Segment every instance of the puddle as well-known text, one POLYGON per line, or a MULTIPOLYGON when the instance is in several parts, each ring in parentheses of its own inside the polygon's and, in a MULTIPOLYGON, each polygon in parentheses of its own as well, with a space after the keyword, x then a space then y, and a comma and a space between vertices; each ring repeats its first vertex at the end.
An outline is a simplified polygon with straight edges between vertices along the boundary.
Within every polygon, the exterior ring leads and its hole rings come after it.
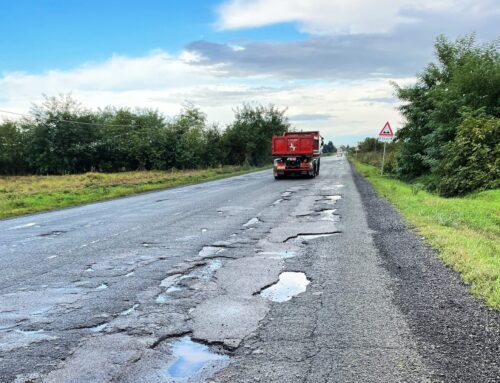
POLYGON ((290 197, 292 194, 292 192, 290 191, 285 191, 287 192, 283 192, 281 195, 281 196, 287 198, 285 197, 290 197))
POLYGON ((260 221, 259 219, 255 217, 255 218, 250 219, 247 223, 243 224, 244 227, 246 227, 259 223, 260 221))
POLYGON ((333 195, 331 196, 324 196, 323 199, 326 199, 330 201, 334 202, 341 199, 343 197, 340 195, 333 195))
POLYGON ((103 290, 108 288, 108 285, 104 283, 95 288, 95 290, 103 290))
POLYGON ((103 323, 103 324, 90 328, 90 331, 93 332, 102 332, 108 325, 107 323, 103 323))
POLYGON ((336 210, 337 209, 327 209, 329 210, 325 210, 321 211, 320 216, 320 220, 327 221, 337 221, 339 220, 339 216, 334 214, 336 210))
POLYGON ((261 291, 260 295, 274 302, 284 302, 301 293, 306 291, 307 286, 310 282, 304 273, 300 272, 282 272, 279 277, 279 281, 271 286, 261 291))
POLYGON ((319 238, 328 237, 329 237, 334 235, 338 233, 329 233, 325 234, 305 234, 297 236, 297 239, 302 239, 307 240, 319 238))
POLYGON ((168 302, 171 298, 168 294, 164 293, 162 293, 158 295, 155 301, 157 303, 164 303, 168 302))
POLYGON ((170 287, 166 290, 166 293, 170 293, 178 291, 180 291, 183 289, 177 286, 172 286, 170 287))
POLYGON ((215 272, 216 271, 222 267, 222 262, 219 260, 212 260, 204 267, 202 269, 200 273, 200 278, 207 280, 211 278, 215 272))
POLYGON ((135 309, 140 305, 138 304, 134 304, 133 306, 126 310, 125 310, 119 314, 122 316, 128 315, 135 311, 135 309))
POLYGON ((39 234, 40 237, 57 236, 61 235, 62 234, 66 233, 66 231, 59 231, 55 230, 50 232, 39 234))
POLYGON ((183 289, 177 286, 171 286, 165 290, 165 292, 159 294, 155 300, 156 303, 161 303, 159 304, 166 303, 172 299, 172 297, 170 294, 174 292, 180 291, 183 289))
POLYGON ((208 346, 198 343, 192 341, 190 337, 185 336, 176 342, 172 344, 172 352, 175 359, 170 365, 167 370, 167 376, 175 381, 184 381, 196 375, 209 368, 214 372, 214 370, 220 368, 229 361, 229 356, 218 354, 211 351, 208 346))
POLYGON ((199 250, 198 256, 202 258, 212 256, 224 251, 224 249, 220 247, 212 246, 204 246, 200 252, 199 250))
POLYGON ((203 266, 201 266, 192 271, 188 274, 180 276, 178 279, 180 280, 184 280, 188 279, 197 278, 207 281, 211 279, 216 271, 222 267, 222 260, 214 259, 209 262, 203 266))

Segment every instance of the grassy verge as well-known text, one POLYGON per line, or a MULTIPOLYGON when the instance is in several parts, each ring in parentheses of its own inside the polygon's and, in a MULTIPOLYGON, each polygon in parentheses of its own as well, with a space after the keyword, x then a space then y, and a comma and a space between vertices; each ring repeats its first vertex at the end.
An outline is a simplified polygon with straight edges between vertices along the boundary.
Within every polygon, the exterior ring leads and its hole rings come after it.
POLYGON ((484 300, 488 306, 500 309, 500 189, 476 193, 460 198, 443 198, 426 192, 413 185, 389 178, 380 176, 379 169, 355 160, 353 162, 357 170, 368 179, 379 194, 387 199, 399 209, 408 222, 415 226, 418 232, 422 234, 430 245, 439 250, 440 256, 444 263, 448 265, 461 274, 464 281, 470 285, 472 293, 484 300))
POLYGON ((31 213, 67 207, 150 191, 223 178, 246 173, 267 168, 254 168, 231 166, 221 168, 200 170, 178 171, 141 171, 103 174, 105 173, 89 173, 76 175, 54 176, 34 176, 0 177, 0 218, 11 217, 31 213))

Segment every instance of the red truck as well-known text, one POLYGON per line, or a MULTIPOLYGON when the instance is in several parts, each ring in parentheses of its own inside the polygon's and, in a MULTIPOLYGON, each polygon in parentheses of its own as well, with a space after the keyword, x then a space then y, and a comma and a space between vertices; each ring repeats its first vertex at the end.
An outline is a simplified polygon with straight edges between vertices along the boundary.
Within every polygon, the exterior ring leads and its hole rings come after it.
POLYGON ((272 153, 274 160, 273 172, 275 179, 279 179, 291 174, 308 176, 312 178, 319 174, 320 166, 320 162, 321 146, 323 146, 323 139, 318 131, 310 131, 306 132, 286 132, 281 136, 272 136, 272 153))

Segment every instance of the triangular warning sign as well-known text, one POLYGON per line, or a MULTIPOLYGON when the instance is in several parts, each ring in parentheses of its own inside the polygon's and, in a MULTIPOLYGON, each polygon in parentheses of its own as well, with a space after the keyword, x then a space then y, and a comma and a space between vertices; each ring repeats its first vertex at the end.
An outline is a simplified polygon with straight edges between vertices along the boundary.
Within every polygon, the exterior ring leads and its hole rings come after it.
POLYGON ((390 125, 389 122, 386 122, 386 123, 382 129, 379 134, 379 136, 390 137, 392 137, 394 134, 390 125))

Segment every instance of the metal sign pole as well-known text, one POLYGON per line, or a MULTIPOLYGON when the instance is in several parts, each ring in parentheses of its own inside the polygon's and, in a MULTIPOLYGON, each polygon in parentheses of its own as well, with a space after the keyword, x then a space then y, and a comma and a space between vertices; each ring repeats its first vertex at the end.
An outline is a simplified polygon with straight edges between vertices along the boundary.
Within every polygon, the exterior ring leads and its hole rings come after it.
POLYGON ((383 175, 384 169, 385 160, 386 144, 388 142, 384 141, 383 154, 381 169, 381 175, 383 175))

